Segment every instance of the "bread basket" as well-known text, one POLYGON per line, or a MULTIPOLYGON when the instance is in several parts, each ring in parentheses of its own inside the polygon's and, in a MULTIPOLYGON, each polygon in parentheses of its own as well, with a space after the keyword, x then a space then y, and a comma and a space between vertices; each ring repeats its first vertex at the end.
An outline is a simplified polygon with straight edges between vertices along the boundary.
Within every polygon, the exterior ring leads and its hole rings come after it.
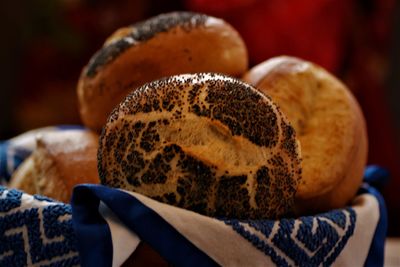
MULTIPOLYGON (((381 168, 374 166, 367 167, 363 184, 351 205, 343 209, 334 210, 324 213, 296 218, 285 218, 278 220, 239 220, 207 217, 196 213, 167 205, 138 194, 99 185, 80 185, 75 187, 71 204, 63 204, 39 195, 29 195, 17 190, 5 187, 10 174, 32 150, 29 140, 15 139, 0 143, 0 170, 4 185, 0 189, 0 266, 120 266, 135 250, 142 240, 148 244, 172 265, 181 266, 335 266, 382 266, 387 222, 384 200, 377 190, 369 185, 368 181, 383 178, 381 168)), ((45 128, 45 131, 58 131, 64 127, 45 128)))

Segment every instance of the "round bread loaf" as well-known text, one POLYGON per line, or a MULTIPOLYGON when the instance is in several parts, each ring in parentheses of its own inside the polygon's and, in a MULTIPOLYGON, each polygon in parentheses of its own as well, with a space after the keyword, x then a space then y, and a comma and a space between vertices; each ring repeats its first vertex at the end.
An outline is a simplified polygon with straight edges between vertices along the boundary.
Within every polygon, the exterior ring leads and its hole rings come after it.
POLYGON ((114 107, 121 102, 131 90, 151 81, 167 76, 184 73, 217 72, 239 77, 247 70, 248 62, 247 51, 243 41, 237 32, 228 24, 220 19, 200 14, 185 12, 175 12, 157 16, 145 21, 119 30, 107 39, 102 49, 93 56, 88 64, 83 70, 77 88, 81 117, 85 125, 94 130, 100 131, 114 107))
POLYGON ((284 116, 269 98, 265 96, 252 87, 236 79, 218 74, 203 73, 173 76, 149 83, 131 93, 111 114, 101 136, 98 154, 98 168, 101 182, 106 185, 138 192, 157 200, 208 215, 235 218, 276 218, 292 212, 294 196, 301 176, 300 155, 294 131, 284 116))
POLYGON ((264 93, 270 96, 275 103, 280 107, 295 129, 301 146, 302 156, 302 180, 297 191, 295 204, 299 214, 328 210, 345 206, 355 195, 362 181, 363 173, 367 158, 367 138, 365 122, 362 112, 357 102, 345 85, 319 66, 293 57, 282 56, 268 60, 254 67, 242 79, 251 84, 264 93))
POLYGON ((81 183, 91 183, 98 184, 100 180, 97 173, 97 161, 98 135, 89 131, 75 130, 65 130, 58 132, 51 132, 38 136, 35 150, 21 165, 14 173, 10 181, 9 187, 19 189, 31 194, 38 194, 46 196, 65 203, 69 202, 72 192, 74 186, 81 183))

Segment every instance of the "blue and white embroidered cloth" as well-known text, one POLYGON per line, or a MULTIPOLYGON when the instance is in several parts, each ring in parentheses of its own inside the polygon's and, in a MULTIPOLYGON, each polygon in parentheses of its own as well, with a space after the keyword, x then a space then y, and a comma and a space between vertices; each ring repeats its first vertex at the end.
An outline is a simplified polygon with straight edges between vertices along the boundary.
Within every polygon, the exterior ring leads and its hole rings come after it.
POLYGON ((313 216, 294 219, 241 221, 237 220, 219 220, 160 203, 141 195, 98 185, 81 185, 75 188, 72 205, 58 203, 44 197, 28 195, 14 189, 0 188, 0 266, 120 266, 136 248, 141 240, 149 244, 170 263, 177 266, 325 266, 383 266, 383 248, 386 229, 386 213, 383 200, 377 191, 364 184, 351 207, 313 216))
MULTIPOLYGON (((0 186, 0 266, 120 266, 137 247, 141 241, 145 241, 172 265, 181 266, 332 266, 383 266, 384 244, 387 226, 386 211, 382 196, 365 182, 350 207, 321 214, 293 219, 269 220, 224 220, 207 217, 189 211, 163 204, 142 195, 99 185, 80 185, 75 188, 71 205, 56 202, 43 196, 32 196, 16 190, 0 186)), ((366 169, 365 180, 369 182, 387 178, 387 173, 375 166, 371 166, 366 169)), ((0 165, 0 173, 9 173, 10 169, 4 170, 7 164, 0 165)), ((27 148, 24 153, 17 155, 22 159, 30 153, 27 148)), ((1 153, 10 153, 4 148, 1 153)), ((6 159, 13 160, 13 156, 6 159)))
POLYGON ((70 205, 59 203, 41 196, 34 196, 23 193, 14 189, 10 189, 0 186, 0 266, 75 266, 80 264, 79 254, 77 248, 76 235, 72 226, 72 222, 71 209, 70 205))
POLYGON ((160 203, 139 194, 92 185, 81 185, 75 189, 72 205, 74 221, 79 243, 78 249, 81 253, 82 264, 89 266, 119 266, 130 254, 142 240, 149 244, 173 265, 182 266, 299 266, 383 266, 383 246, 386 230, 386 214, 383 200, 377 191, 365 184, 351 207, 313 216, 274 221, 268 220, 252 220, 248 221, 230 220, 219 220, 160 203))

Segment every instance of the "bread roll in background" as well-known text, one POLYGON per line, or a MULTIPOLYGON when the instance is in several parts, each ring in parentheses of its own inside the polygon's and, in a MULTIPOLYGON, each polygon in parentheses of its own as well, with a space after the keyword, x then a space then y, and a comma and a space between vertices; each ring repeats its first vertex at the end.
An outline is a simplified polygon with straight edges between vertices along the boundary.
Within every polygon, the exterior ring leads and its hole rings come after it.
POLYGON ((90 131, 74 130, 65 130, 63 131, 46 133, 38 136, 35 150, 19 167, 14 173, 10 181, 9 187, 19 189, 30 194, 39 194, 67 203, 69 203, 73 188, 76 184, 85 183, 90 183, 99 184, 99 179, 97 169, 97 159, 98 135, 90 131))
POLYGON ((309 62, 293 57, 282 56, 270 59, 256 66, 243 76, 243 80, 251 84, 264 93, 270 96, 278 105, 294 127, 301 145, 302 157, 302 179, 296 194, 296 209, 299 214, 320 212, 343 207, 351 202, 361 184, 366 163, 368 146, 365 121, 361 110, 356 100, 346 86, 322 68, 309 62))
POLYGON ((82 72, 77 89, 81 118, 86 126, 96 131, 100 132, 113 108, 123 100, 130 91, 148 82, 167 76, 184 73, 217 72, 239 77, 246 71, 248 64, 248 57, 245 45, 238 32, 223 20, 201 14, 186 12, 174 12, 156 16, 147 20, 119 30, 107 39, 104 45, 91 59, 82 72))
POLYGON ((166 203, 198 212, 205 215, 246 219, 267 218, 277 218, 292 212, 296 190, 301 178, 300 153, 294 131, 285 117, 271 100, 252 87, 236 79, 219 74, 203 73, 173 76, 149 83, 130 94, 111 114, 101 136, 98 154, 98 168, 102 184, 134 191, 166 203))

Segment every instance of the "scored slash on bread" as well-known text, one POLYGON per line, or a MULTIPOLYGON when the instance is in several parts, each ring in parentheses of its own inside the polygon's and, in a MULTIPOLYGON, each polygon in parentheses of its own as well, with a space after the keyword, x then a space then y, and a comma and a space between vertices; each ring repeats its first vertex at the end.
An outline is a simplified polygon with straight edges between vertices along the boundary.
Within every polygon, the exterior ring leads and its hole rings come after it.
POLYGON ((149 83, 131 93, 111 114, 100 138, 98 157, 99 176, 103 184, 138 192, 163 202, 195 211, 206 215, 247 219, 254 218, 276 218, 292 212, 296 190, 301 177, 300 154, 294 131, 285 117, 270 99, 242 81, 219 74, 204 73, 173 76, 149 83))

